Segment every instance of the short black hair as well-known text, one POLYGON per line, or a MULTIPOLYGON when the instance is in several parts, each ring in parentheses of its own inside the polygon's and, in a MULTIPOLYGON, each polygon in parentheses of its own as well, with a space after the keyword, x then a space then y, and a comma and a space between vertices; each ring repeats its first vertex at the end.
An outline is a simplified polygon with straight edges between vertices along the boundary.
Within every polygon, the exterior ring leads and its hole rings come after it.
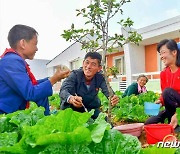
POLYGON ((167 45, 166 46, 171 52, 175 50, 177 51, 176 64, 176 66, 180 67, 180 50, 178 48, 176 41, 172 39, 165 39, 161 41, 160 41, 157 46, 157 50, 160 54, 160 49, 163 45, 167 45))
POLYGON ((93 59, 97 59, 100 66, 101 66, 101 62, 102 58, 101 54, 100 54, 97 52, 90 52, 86 53, 86 54, 84 58, 84 60, 88 58, 89 57, 93 59))
POLYGON ((17 42, 21 40, 22 39, 26 40, 27 41, 31 40, 34 36, 35 35, 39 34, 38 33, 34 28, 24 25, 19 24, 14 26, 10 29, 8 36, 8 40, 10 47, 16 49, 17 45, 17 42))

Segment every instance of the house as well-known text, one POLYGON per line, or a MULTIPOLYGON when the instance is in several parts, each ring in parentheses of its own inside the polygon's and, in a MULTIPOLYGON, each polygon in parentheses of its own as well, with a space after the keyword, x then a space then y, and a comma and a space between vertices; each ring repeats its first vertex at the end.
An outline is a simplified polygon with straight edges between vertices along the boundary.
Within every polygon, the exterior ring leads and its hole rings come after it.
MULTIPOLYGON (((137 29, 137 32, 142 35, 143 39, 139 46, 129 43, 124 45, 123 48, 118 48, 116 52, 110 53, 106 55, 107 59, 107 66, 111 67, 112 66, 116 66, 119 71, 118 77, 119 78, 115 79, 111 77, 110 81, 112 86, 114 90, 119 90, 124 91, 126 87, 136 80, 139 74, 144 74, 149 77, 149 81, 147 84, 147 90, 160 91, 160 84, 159 75, 164 66, 160 60, 159 55, 156 49, 157 43, 166 38, 169 39, 175 39, 177 42, 180 41, 180 15, 161 22, 154 24, 148 26, 143 28, 137 29)), ((85 52, 81 50, 81 46, 77 41, 53 59, 47 64, 48 74, 54 73, 55 67, 59 64, 66 64, 69 68, 74 69, 80 67, 82 63, 85 52)), ((123 29, 120 30, 125 36, 128 33, 123 29)))
MULTIPOLYGON (((82 66, 83 59, 86 53, 86 52, 81 50, 81 44, 77 42, 74 43, 50 61, 47 64, 47 66, 48 76, 52 76, 55 72, 56 70, 56 66, 61 65, 61 64, 65 65, 72 70, 75 69, 76 69, 82 66)), ((60 88, 61 82, 57 82, 53 87, 53 91, 56 93, 58 93, 60 88)))

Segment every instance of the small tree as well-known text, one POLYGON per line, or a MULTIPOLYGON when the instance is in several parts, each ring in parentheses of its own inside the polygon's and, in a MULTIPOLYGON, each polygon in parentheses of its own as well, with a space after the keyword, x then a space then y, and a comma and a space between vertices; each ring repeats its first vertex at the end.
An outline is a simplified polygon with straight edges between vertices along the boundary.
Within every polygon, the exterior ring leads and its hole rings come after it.
MULTIPOLYGON (((126 31, 128 35, 126 37, 122 34, 118 34, 116 33, 111 36, 109 34, 109 30, 110 19, 114 18, 116 14, 121 14, 122 16, 123 12, 122 7, 125 3, 130 2, 130 0, 91 0, 91 3, 85 8, 81 9, 77 9, 77 16, 81 16, 80 15, 86 19, 85 25, 91 26, 91 28, 83 29, 85 28, 79 29, 75 29, 75 28, 74 24, 72 24, 70 29, 63 31, 65 32, 61 35, 67 40, 65 41, 76 41, 82 44, 82 49, 86 49, 84 50, 89 51, 95 52, 96 51, 101 51, 102 53, 102 67, 103 73, 109 92, 109 101, 114 94, 112 89, 108 81, 109 70, 111 74, 116 75, 117 71, 114 67, 109 69, 108 72, 105 63, 106 65, 106 59, 105 57, 108 52, 112 52, 114 48, 121 47, 125 44, 130 42, 133 43, 138 44, 142 39, 141 35, 131 29, 133 25, 133 21, 129 18, 125 20, 121 19, 117 22, 120 28, 118 29, 122 28, 126 31)), ((111 113, 112 107, 111 103, 109 103, 108 114, 108 121, 111 122, 111 113)))

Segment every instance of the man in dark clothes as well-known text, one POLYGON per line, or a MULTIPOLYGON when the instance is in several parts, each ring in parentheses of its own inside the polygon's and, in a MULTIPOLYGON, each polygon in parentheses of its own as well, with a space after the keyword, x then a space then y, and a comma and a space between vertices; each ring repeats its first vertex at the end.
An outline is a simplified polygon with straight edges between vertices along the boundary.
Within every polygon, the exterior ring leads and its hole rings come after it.
MULTIPOLYGON (((83 63, 83 67, 79 69, 75 70, 73 70, 68 78, 63 82, 60 90, 61 104, 61 109, 71 108, 76 111, 80 112, 84 112, 86 108, 89 112, 91 109, 95 109, 94 115, 92 116, 93 120, 97 118, 100 112, 99 108, 101 104, 101 103, 97 95, 100 88, 106 97, 110 96, 109 95, 107 87, 105 80, 103 76, 100 72, 102 68, 101 64, 101 60, 102 58, 100 54, 96 52, 88 52, 85 56, 83 63)), ((115 105, 119 102, 119 100, 118 96, 114 95, 111 100, 111 104, 114 106, 115 105)))

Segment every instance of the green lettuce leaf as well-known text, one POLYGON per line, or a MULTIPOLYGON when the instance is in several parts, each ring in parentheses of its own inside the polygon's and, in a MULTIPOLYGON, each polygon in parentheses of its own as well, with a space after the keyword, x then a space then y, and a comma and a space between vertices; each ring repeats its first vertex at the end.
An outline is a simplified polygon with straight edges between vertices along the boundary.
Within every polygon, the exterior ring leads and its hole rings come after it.
POLYGON ((69 109, 59 111, 56 115, 53 115, 47 116, 42 119, 38 121, 36 125, 31 127, 29 126, 24 127, 25 136, 24 134, 22 141, 23 139, 26 143, 26 144, 30 145, 34 147, 38 145, 46 145, 54 143, 68 144, 81 143, 83 142, 85 144, 91 142, 91 134, 89 129, 85 127, 87 125, 85 125, 88 120, 91 116, 91 114, 87 112, 83 113, 76 112, 69 108, 69 109))
POLYGON ((55 144, 51 144, 49 145, 41 152, 38 154, 92 154, 89 148, 85 145, 78 144, 68 145, 55 144))
POLYGON ((61 132, 45 135, 38 138, 36 142, 36 145, 47 145, 53 143, 61 143, 63 145, 67 144, 65 145, 78 144, 87 143, 91 142, 91 137, 90 139, 91 134, 89 130, 90 129, 88 129, 84 127, 77 127, 74 131, 70 132, 61 132))
POLYGON ((10 133, 12 132, 9 133, 7 132, 3 133, 0 133, 0 147, 5 146, 11 146, 15 144, 16 142, 17 144, 18 138, 18 134, 15 132, 10 133))
POLYGON ((159 147, 159 149, 155 144, 155 146, 147 148, 141 150, 141 154, 175 154, 176 148, 163 148, 159 147))
POLYGON ((15 128, 14 124, 10 123, 9 120, 11 120, 4 115, 0 117, 0 133, 6 132, 10 132, 14 130, 15 129, 14 126, 15 128))
POLYGON ((138 154, 140 152, 141 146, 140 142, 138 141, 137 137, 131 136, 132 135, 127 136, 120 133, 119 131, 113 129, 111 130, 106 130, 103 138, 101 142, 96 144, 92 142, 89 146, 88 146, 93 154, 138 154))
POLYGON ((92 140, 96 143, 100 143, 104 135, 105 130, 109 130, 111 127, 111 125, 105 121, 106 114, 102 113, 100 113, 98 117, 93 124, 88 127, 89 128, 91 132, 91 136, 92 140))
POLYGON ((44 117, 44 110, 46 110, 42 107, 37 108, 34 109, 30 112, 29 113, 30 110, 19 111, 11 117, 11 120, 9 122, 14 124, 18 126, 19 127, 23 127, 25 125, 32 126, 36 124, 38 120, 44 117))

